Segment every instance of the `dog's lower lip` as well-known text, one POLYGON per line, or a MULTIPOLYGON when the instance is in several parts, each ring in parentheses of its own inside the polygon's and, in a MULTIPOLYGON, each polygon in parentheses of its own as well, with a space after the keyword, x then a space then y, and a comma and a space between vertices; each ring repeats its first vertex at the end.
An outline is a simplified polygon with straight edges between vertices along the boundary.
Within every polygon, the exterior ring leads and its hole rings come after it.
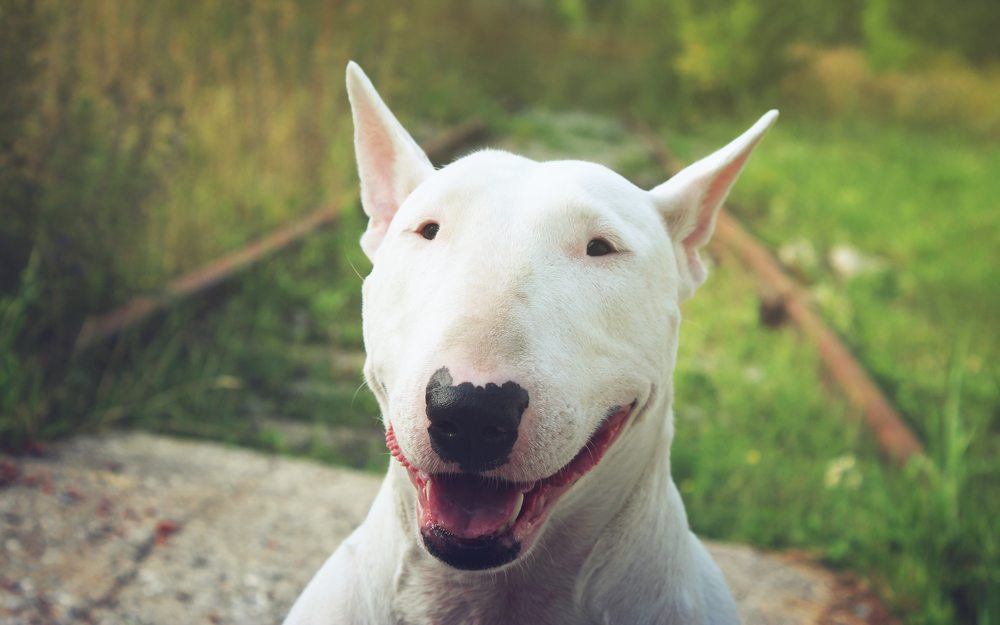
POLYGON ((446 535, 460 547, 464 542, 486 539, 506 541, 514 545, 530 538, 543 523, 556 500, 597 464, 616 439, 634 411, 636 405, 634 401, 610 414, 574 458, 561 469, 547 478, 529 483, 504 482, 493 479, 488 480, 472 474, 428 474, 414 467, 406 458, 400 449, 391 425, 386 434, 387 446, 391 453, 407 470, 408 475, 418 493, 418 522, 426 539, 430 531, 439 540, 446 535), (474 510, 481 496, 487 501, 484 517, 474 510), (450 487, 458 500, 441 501, 450 487), (444 493, 434 491, 436 487, 445 489, 444 493))

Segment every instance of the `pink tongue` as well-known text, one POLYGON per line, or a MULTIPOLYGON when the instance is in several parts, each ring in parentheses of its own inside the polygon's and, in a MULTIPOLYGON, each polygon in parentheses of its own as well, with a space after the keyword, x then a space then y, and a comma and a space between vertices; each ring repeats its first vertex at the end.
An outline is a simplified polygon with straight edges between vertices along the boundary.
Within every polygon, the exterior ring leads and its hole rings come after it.
POLYGON ((520 493, 516 488, 500 488, 479 478, 468 476, 442 476, 434 476, 430 483, 428 509, 433 522, 452 534, 462 538, 474 538, 497 533, 513 513, 520 493))

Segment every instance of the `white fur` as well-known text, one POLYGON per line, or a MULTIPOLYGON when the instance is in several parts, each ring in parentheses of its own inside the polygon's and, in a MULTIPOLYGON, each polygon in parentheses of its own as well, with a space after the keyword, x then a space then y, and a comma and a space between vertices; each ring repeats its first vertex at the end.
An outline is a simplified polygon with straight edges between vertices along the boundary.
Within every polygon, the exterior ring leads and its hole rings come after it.
POLYGON ((738 616, 722 575, 688 525, 681 498, 670 476, 669 450, 673 435, 672 386, 680 320, 679 306, 706 277, 697 251, 710 239, 716 213, 751 151, 778 115, 773 110, 734 142, 647 193, 601 165, 577 161, 537 162, 493 149, 474 153, 437 171, 386 107, 360 68, 351 62, 346 77, 354 115, 363 205, 371 221, 362 243, 374 266, 363 287, 364 336, 367 352, 366 377, 379 402, 386 428, 391 425, 409 462, 429 473, 445 469, 428 442, 423 390, 434 371, 446 365, 457 382, 518 381, 531 397, 510 462, 489 474, 515 481, 536 481, 555 473, 579 452, 610 408, 637 400, 637 413, 600 463, 559 500, 533 547, 507 567, 493 572, 458 572, 426 553, 416 528, 415 493, 402 466, 393 461, 368 517, 321 568, 288 615, 286 625, 379 624, 738 623, 738 616), (620 250, 612 255, 591 258, 584 253, 589 239, 603 236, 620 250), (418 229, 429 220, 441 224, 435 240, 422 238, 418 229))

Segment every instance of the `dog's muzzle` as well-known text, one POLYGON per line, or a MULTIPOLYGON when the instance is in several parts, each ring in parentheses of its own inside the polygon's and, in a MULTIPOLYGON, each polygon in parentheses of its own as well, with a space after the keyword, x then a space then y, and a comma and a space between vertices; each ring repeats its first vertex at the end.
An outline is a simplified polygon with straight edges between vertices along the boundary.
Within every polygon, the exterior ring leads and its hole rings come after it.
POLYGON ((598 463, 623 430, 636 406, 634 401, 629 405, 612 408, 598 429, 570 462, 557 472, 543 479, 527 482, 513 482, 468 471, 430 474, 412 465, 401 450, 391 424, 386 434, 386 444, 392 455, 407 470, 407 474, 416 491, 417 524, 424 545, 429 553, 455 569, 478 570, 498 568, 515 560, 529 550, 557 500, 598 463))

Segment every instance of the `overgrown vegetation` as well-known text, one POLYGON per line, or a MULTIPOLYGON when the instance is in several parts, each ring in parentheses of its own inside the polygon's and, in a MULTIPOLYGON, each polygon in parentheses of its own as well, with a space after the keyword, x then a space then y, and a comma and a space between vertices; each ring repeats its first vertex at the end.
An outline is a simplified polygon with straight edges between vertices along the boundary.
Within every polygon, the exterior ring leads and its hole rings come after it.
POLYGON ((828 560, 867 575, 910 623, 988 623, 998 615, 998 481, 996 248, 1000 121, 996 3, 967 0, 943 13, 932 0, 779 3, 775 0, 589 2, 585 0, 358 2, 218 3, 0 0, 0 447, 14 450, 80 430, 129 425, 301 454, 360 467, 384 466, 376 408, 357 374, 359 284, 367 262, 356 247, 359 219, 342 71, 347 58, 359 59, 408 126, 426 136, 437 125, 477 115, 491 119, 501 132, 545 152, 606 160, 640 178, 652 176, 617 125, 586 116, 528 115, 508 123, 505 108, 526 105, 634 116, 653 122, 681 155, 694 158, 727 141, 763 108, 779 105, 784 117, 736 189, 741 215, 810 284, 825 315, 846 338, 927 442, 930 460, 901 472, 882 467, 862 431, 842 425, 846 408, 820 385, 815 356, 790 334, 761 331, 745 276, 724 263, 687 312, 678 390, 677 476, 699 532, 766 545, 814 547, 828 560), (247 273, 209 301, 191 302, 109 345, 78 353, 72 347, 83 321, 319 205, 336 200, 347 209, 338 227, 247 273), (837 250, 852 252, 860 268, 848 277, 835 267, 837 250))

